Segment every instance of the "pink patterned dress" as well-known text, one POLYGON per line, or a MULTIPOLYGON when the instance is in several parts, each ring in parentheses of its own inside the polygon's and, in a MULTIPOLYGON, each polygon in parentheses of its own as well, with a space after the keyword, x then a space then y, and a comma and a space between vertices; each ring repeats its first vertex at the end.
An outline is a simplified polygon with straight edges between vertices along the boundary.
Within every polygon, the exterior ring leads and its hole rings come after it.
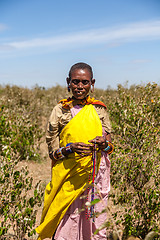
MULTIPOLYGON (((105 221, 107 217, 105 212, 93 220, 91 217, 87 219, 86 214, 86 210, 82 211, 79 210, 84 208, 86 202, 86 198, 83 198, 82 195, 87 196, 87 189, 79 198, 75 200, 71 206, 68 209, 57 229, 54 238, 56 240, 101 240, 106 239, 106 229, 100 230, 95 236, 94 234, 95 230, 101 226, 105 221)), ((103 199, 95 205, 95 212, 100 212, 104 209, 107 204, 107 200, 110 189, 110 162, 108 156, 105 152, 102 152, 101 157, 101 161, 98 173, 96 179, 96 188, 102 197, 98 195, 94 197, 103 199)), ((71 110, 72 117, 74 117, 82 108, 78 105, 69 110, 71 110)), ((103 128, 103 133, 105 136, 105 132, 103 128)))

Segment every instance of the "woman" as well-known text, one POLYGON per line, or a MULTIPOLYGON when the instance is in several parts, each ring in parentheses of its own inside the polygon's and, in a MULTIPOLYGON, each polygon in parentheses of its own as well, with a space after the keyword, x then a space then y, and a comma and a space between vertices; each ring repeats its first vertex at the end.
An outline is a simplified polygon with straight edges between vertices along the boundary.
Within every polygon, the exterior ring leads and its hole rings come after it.
MULTIPOLYGON (((77 63, 71 67, 67 81, 68 87, 68 91, 72 90, 72 98, 62 100, 54 107, 49 120, 46 139, 49 151, 49 155, 52 160, 52 181, 47 185, 45 193, 44 204, 40 226, 36 230, 39 235, 39 240, 50 237, 54 234, 54 239, 59 240, 79 240, 100 239, 106 239, 105 230, 100 231, 97 235, 93 237, 94 231, 105 221, 105 217, 102 213, 98 218, 94 218, 94 214, 93 207, 91 207, 91 213, 86 209, 85 204, 87 204, 90 196, 89 184, 93 182, 93 149, 98 150, 97 154, 96 165, 99 170, 96 178, 97 188, 100 193, 95 194, 97 199, 100 194, 104 204, 107 198, 109 190, 109 177, 110 163, 107 154, 112 152, 113 148, 110 135, 111 129, 106 107, 103 103, 92 98, 88 94, 90 90, 94 90, 95 79, 93 79, 93 74, 92 69, 87 63, 77 63)), ((101 211, 104 207, 100 201, 95 207, 95 211, 101 211)), ((93 192, 94 187, 91 187, 93 192)), ((93 193, 92 198, 93 201, 93 193)))

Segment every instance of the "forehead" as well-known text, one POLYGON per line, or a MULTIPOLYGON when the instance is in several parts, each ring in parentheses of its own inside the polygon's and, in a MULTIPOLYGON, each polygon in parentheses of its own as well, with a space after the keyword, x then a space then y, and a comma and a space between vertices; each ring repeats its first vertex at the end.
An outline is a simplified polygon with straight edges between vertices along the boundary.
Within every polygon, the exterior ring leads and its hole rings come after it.
POLYGON ((90 80, 91 78, 91 74, 89 70, 87 69, 76 69, 72 71, 71 76, 72 79, 79 79, 84 78, 82 79, 90 80))

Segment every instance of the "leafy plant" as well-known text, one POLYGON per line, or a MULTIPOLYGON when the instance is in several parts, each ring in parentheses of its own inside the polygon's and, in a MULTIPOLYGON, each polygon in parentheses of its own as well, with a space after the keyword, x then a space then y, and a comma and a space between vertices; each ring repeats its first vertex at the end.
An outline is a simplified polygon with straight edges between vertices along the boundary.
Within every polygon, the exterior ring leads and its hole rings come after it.
POLYGON ((11 230, 13 236, 17 237, 20 240, 24 239, 24 235, 32 236, 35 232, 33 229, 36 219, 37 207, 41 207, 43 192, 39 181, 34 187, 33 184, 33 179, 28 176, 28 172, 27 167, 20 169, 17 168, 18 161, 12 160, 10 153, 9 153, 2 157, 1 169, 0 176, 0 196, 1 194, 0 203, 0 216, 2 216, 0 230, 0 240, 2 236, 6 236, 6 240, 8 235, 8 231, 11 230))
MULTIPOLYGON (((39 133, 40 129, 37 129, 37 125, 22 116, 17 115, 9 109, 7 105, 2 105, 0 109, 0 156, 1 160, 0 164, 1 168, 0 175, 0 217, 1 221, 0 228, 0 239, 11 239, 15 239, 24 240, 25 235, 32 236, 35 232, 34 228, 36 220, 37 208, 41 206, 43 193, 42 188, 40 182, 33 186, 33 179, 28 175, 28 171, 26 167, 20 169, 18 166, 19 161, 23 159, 35 159, 35 156, 39 156, 38 155, 35 150, 35 142, 38 137, 39 139, 39 133)), ((18 113, 20 113, 21 109, 19 109, 18 113)))
POLYGON ((132 92, 119 85, 118 95, 111 107, 110 113, 113 124, 113 128, 116 135, 114 139, 115 149, 114 153, 112 155, 112 169, 111 182, 115 192, 111 196, 115 205, 124 207, 119 210, 119 214, 113 214, 115 219, 119 216, 120 221, 124 227, 124 239, 130 235, 139 236, 143 239, 148 232, 152 231, 159 231, 160 221, 159 210, 160 212, 160 176, 159 155, 160 151, 158 141, 159 143, 159 124, 160 120, 159 109, 159 89, 157 85, 148 84, 146 87, 136 87, 132 92))
POLYGON ((1 154, 3 155, 2 147, 3 149, 9 146, 19 158, 19 160, 28 159, 26 160, 33 159, 31 160, 36 159, 35 160, 40 158, 37 150, 39 149, 40 141, 43 135, 43 132, 39 125, 41 126, 41 123, 39 117, 35 118, 35 115, 33 118, 33 113, 31 108, 30 110, 27 103, 27 106, 24 105, 20 107, 16 102, 14 106, 10 102, 8 98, 8 104, 7 101, 3 101, 0 108, 0 146, 1 154))

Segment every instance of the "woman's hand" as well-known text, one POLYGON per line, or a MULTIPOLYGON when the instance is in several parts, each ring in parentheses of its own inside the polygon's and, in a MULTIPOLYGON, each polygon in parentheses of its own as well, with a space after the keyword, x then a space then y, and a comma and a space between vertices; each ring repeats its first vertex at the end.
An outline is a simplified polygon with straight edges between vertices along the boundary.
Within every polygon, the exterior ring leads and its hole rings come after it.
POLYGON ((91 154, 93 149, 93 144, 86 144, 82 142, 75 142, 77 143, 72 143, 70 146, 73 152, 75 152, 81 156, 86 156, 91 154))
POLYGON ((106 141, 106 139, 105 138, 101 136, 98 136, 93 139, 88 141, 88 142, 92 143, 96 143, 98 145, 99 149, 103 149, 107 146, 106 141))

